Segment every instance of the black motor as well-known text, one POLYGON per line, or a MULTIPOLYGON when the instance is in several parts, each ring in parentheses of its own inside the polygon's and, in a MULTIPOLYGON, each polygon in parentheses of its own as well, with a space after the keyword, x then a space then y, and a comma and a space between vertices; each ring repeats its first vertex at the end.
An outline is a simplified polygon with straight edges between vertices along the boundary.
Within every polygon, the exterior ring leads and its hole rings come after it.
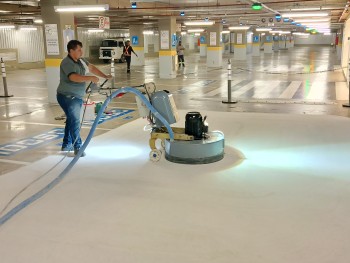
POLYGON ((194 136, 195 139, 200 139, 204 138, 204 134, 208 132, 208 126, 206 122, 205 123, 206 117, 204 117, 204 120, 199 112, 188 112, 186 115, 185 128, 185 132, 186 134, 194 136))

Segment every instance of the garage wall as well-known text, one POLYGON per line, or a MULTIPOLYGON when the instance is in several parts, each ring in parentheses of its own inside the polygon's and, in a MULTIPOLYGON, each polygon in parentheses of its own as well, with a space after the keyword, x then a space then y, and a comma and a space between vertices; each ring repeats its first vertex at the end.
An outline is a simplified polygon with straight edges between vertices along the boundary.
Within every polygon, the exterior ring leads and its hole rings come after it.
POLYGON ((78 39, 82 42, 84 49, 84 57, 95 58, 93 57, 98 57, 98 51, 100 46, 103 39, 111 38, 124 37, 127 39, 129 38, 129 30, 117 29, 104 30, 104 32, 88 32, 88 29, 84 28, 77 28, 78 39))
POLYGON ((316 35, 302 36, 294 35, 295 41, 295 45, 330 45, 333 43, 335 43, 335 34, 328 35, 318 34, 320 35, 316 35))
POLYGON ((342 50, 341 59, 341 64, 343 68, 344 73, 347 77, 347 78, 349 81, 348 70, 346 67, 348 66, 349 56, 349 50, 350 44, 349 46, 350 30, 350 19, 348 19, 345 23, 344 25, 343 34, 342 50))
POLYGON ((43 62, 45 58, 44 51, 44 46, 43 31, 42 27, 37 27, 37 31, 27 31, 16 29, 0 29, 0 51, 6 49, 17 49, 17 55, 18 53, 17 62, 20 63, 43 62))

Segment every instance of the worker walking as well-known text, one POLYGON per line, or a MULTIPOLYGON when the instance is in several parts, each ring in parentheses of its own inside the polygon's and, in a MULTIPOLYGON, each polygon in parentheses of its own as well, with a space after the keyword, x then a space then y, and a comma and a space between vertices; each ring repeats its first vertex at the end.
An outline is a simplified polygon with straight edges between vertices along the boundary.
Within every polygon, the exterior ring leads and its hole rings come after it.
MULTIPOLYGON (((99 79, 97 76, 104 78, 111 79, 112 75, 106 75, 86 60, 82 58, 83 53, 82 48, 83 46, 81 42, 77 40, 70 40, 67 45, 68 54, 62 61, 60 65, 60 82, 57 91, 57 100, 66 115, 66 121, 64 133, 63 142, 61 149, 63 151, 69 151, 74 148, 74 152, 75 156, 79 152, 82 142, 80 135, 80 116, 86 87, 84 82, 89 82, 98 83, 99 79), (89 72, 95 75, 86 76, 89 72)), ((83 152, 81 156, 86 156, 83 152)))
POLYGON ((129 40, 124 44, 126 44, 123 49, 123 53, 127 63, 127 73, 130 73, 131 55, 131 53, 134 53, 138 58, 138 56, 134 51, 131 45, 130 46, 130 42, 129 40))
POLYGON ((184 52, 185 48, 182 46, 182 42, 180 40, 179 42, 176 49, 177 51, 178 58, 179 68, 182 64, 183 67, 185 67, 184 58, 184 52))

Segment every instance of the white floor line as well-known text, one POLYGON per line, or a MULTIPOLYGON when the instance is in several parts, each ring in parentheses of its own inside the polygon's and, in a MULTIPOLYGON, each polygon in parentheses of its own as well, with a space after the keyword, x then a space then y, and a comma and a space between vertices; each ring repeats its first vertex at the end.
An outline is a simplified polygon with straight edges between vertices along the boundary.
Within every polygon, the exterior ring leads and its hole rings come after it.
POLYGON ((17 102, 19 103, 14 102, 13 103, 9 103, 2 105, 0 105, 0 107, 5 107, 10 105, 19 104, 24 104, 22 103, 21 103, 17 102))
MULTIPOLYGON (((40 123, 29 122, 17 121, 12 121, 0 120, 0 123, 13 123, 24 124, 31 125, 48 126, 61 127, 65 127, 65 125, 60 124, 56 124, 40 123)), ((109 131, 113 129, 103 128, 96 128, 96 130, 102 130, 109 131)), ((88 127, 82 126, 82 128, 86 129, 90 129, 89 125, 88 127)))
POLYGON ((299 88, 302 83, 302 81, 292 81, 292 82, 284 91, 279 97, 279 99, 291 99, 299 88))
POLYGON ((316 81, 312 83, 309 94, 308 94, 306 99, 311 100, 324 100, 326 95, 327 87, 323 86, 326 84, 322 81, 316 81))
POLYGON ((12 160, 0 159, 0 162, 7 163, 16 164, 23 165, 27 165, 31 164, 30 162, 16 161, 12 160))
MULTIPOLYGON (((203 95, 208 96, 214 96, 221 93, 223 91, 224 91, 223 87, 219 87, 221 88, 218 88, 203 95)), ((238 79, 240 80, 235 80, 231 82, 231 86, 232 88, 236 85, 242 81, 242 79, 238 79)), ((227 90, 227 85, 226 88, 227 90)))
POLYGON ((349 98, 349 90, 346 82, 337 82, 335 83, 336 91, 336 100, 348 100, 349 98))
POLYGON ((11 99, 24 99, 28 100, 26 99, 37 100, 44 100, 48 98, 47 96, 43 97, 19 97, 15 96, 11 99))
POLYGON ((269 93, 274 89, 281 84, 281 81, 268 81, 263 83, 263 87, 258 87, 258 89, 256 89, 252 98, 269 98, 269 93))
POLYGON ((256 86, 260 86, 262 82, 263 81, 252 81, 246 85, 242 87, 238 90, 234 92, 233 91, 233 96, 237 98, 238 97, 245 93, 246 92, 250 90, 256 86))

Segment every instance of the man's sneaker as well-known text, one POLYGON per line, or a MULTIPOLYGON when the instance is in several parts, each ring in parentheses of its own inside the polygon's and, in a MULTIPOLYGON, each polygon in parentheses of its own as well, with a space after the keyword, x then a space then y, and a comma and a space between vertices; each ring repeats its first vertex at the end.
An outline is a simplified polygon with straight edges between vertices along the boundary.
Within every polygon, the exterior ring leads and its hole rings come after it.
MULTIPOLYGON (((79 149, 77 148, 74 149, 74 154, 77 155, 80 149, 79 147, 79 149)), ((80 157, 83 157, 87 155, 85 154, 87 153, 83 152, 80 157)))
POLYGON ((61 149, 61 151, 67 152, 71 150, 72 150, 72 146, 62 146, 61 149))

